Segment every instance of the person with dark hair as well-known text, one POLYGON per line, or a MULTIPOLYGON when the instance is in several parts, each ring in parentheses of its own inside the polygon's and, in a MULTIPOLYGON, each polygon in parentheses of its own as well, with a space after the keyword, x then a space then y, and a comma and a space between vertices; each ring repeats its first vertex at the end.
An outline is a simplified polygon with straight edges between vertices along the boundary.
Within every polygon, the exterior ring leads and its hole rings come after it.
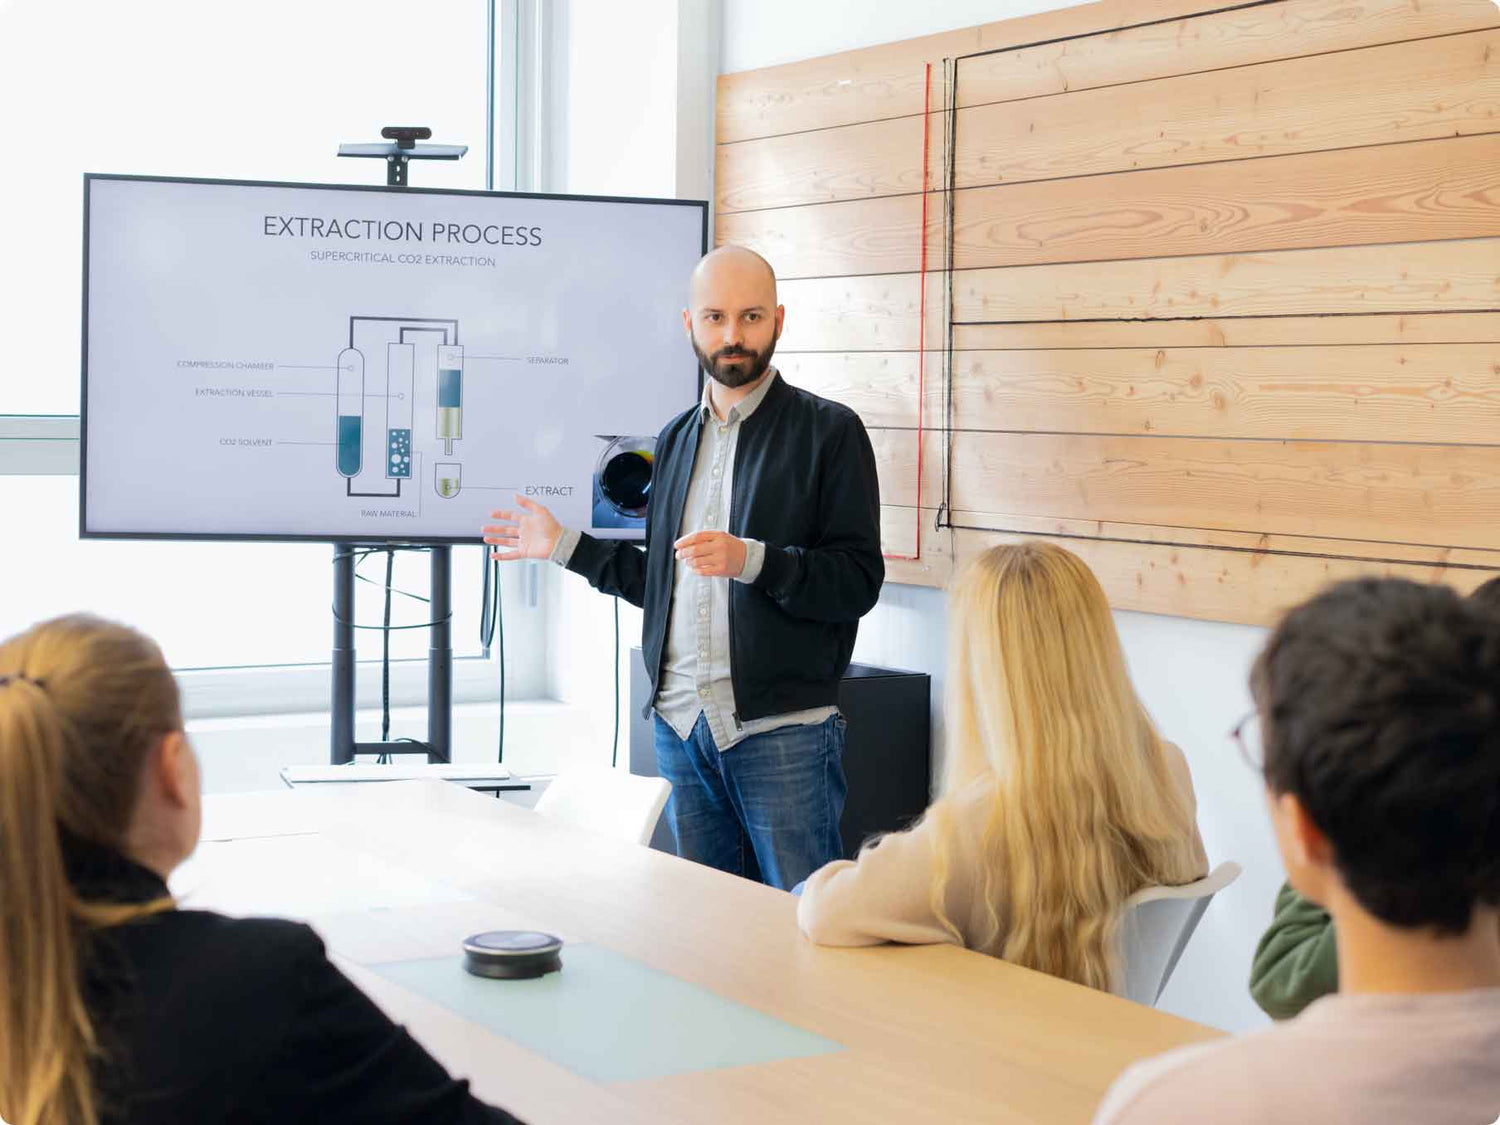
POLYGON ((1500 575, 1488 580, 1475 589, 1469 596, 1470 600, 1490 610, 1500 611, 1500 575))
POLYGON ((128 627, 77 614, 48 621, 0 644, 0 1023, 0 1119, 15 1125, 193 1125, 315 1122, 468 1125, 515 1123, 509 1114, 479 1102, 329 961, 319 937, 305 925, 272 918, 231 918, 204 911, 178 909, 165 880, 196 847, 200 829, 199 773, 183 724, 176 682, 156 644, 128 627))
MULTIPOLYGON (((1277 1020, 1291 1019, 1317 998, 1338 991, 1338 964, 1333 920, 1325 908, 1303 897, 1287 882, 1278 893, 1272 921, 1260 941, 1253 957, 1250 980, 1251 996, 1266 1014, 1277 1020)), ((1484 608, 1500 612, 1500 576, 1486 581, 1468 595, 1471 601, 1484 608)))
POLYGON ((1323 1125, 1394 1121, 1441 1125, 1489 1122, 1500 1109, 1500 632, 1490 611, 1446 587, 1392 579, 1364 579, 1337 585, 1290 612, 1271 635, 1250 676, 1256 714, 1235 731, 1263 771, 1270 813, 1291 885, 1333 917, 1338 952, 1339 993, 1319 999, 1292 1021, 1237 1039, 1179 1050, 1134 1066, 1117 1080, 1098 1111, 1096 1125, 1316 1121, 1323 1125))

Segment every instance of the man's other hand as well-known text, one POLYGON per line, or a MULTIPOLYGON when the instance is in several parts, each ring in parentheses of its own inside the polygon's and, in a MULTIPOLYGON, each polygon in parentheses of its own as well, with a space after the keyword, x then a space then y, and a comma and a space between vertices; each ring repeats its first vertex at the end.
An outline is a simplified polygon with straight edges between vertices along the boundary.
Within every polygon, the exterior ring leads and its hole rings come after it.
POLYGON ((747 555, 747 546, 741 539, 720 531, 701 531, 684 536, 674 543, 676 558, 701 576, 735 578, 743 572, 747 555))

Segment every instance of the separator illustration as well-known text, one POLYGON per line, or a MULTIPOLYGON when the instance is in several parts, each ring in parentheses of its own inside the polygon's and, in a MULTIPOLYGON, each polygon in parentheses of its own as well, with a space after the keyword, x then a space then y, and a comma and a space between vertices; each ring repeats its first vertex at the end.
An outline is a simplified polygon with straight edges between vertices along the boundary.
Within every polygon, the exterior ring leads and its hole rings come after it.
POLYGON ((414 440, 419 399, 430 405, 434 439, 441 444, 445 461, 432 461, 432 487, 438 497, 449 500, 460 494, 462 465, 454 459, 454 443, 461 440, 464 357, 456 320, 351 315, 348 344, 338 355, 335 374, 335 471, 344 478, 346 496, 401 498, 404 483, 420 476, 422 455, 414 440))

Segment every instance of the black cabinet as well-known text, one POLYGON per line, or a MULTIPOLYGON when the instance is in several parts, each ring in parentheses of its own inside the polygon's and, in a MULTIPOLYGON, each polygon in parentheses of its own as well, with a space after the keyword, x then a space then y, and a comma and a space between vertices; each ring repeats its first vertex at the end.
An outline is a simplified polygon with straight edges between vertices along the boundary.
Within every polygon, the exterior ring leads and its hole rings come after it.
MULTIPOLYGON (((930 726, 930 676, 854 663, 841 682, 838 704, 848 723, 844 762, 848 792, 841 828, 847 856, 852 857, 870 836, 906 827, 928 807, 931 782, 930 726)), ((639 648, 633 648, 630 663, 631 725, 629 735, 629 763, 632 774, 657 776, 652 722, 640 715, 648 701, 649 685, 639 648)), ((676 850, 665 813, 650 845, 667 853, 676 850)))

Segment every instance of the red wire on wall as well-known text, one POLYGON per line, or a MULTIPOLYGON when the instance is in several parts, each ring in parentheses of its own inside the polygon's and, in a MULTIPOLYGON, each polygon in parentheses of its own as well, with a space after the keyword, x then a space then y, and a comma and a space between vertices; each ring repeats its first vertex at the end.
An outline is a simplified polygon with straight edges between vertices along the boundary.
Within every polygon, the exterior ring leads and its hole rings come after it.
POLYGON ((917 432, 916 500, 915 513, 916 532, 915 553, 910 555, 884 554, 883 558, 904 561, 915 561, 921 557, 922 520, 921 509, 925 406, 925 291, 927 255, 930 112, 930 87, 931 63, 926 63, 924 71, 924 92, 922 170, 922 198, 919 275, 919 374, 917 432))

